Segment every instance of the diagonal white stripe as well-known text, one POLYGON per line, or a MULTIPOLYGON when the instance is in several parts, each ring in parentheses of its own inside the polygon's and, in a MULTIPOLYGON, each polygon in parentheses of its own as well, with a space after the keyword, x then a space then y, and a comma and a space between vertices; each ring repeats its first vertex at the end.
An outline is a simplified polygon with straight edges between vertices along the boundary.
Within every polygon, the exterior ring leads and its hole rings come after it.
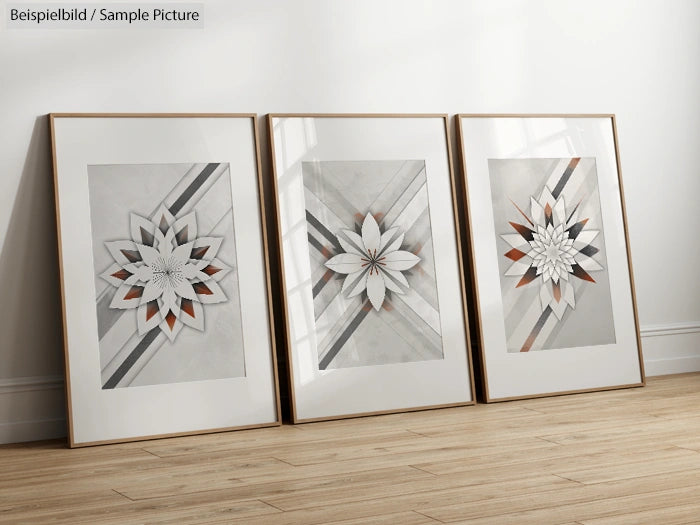
POLYGON ((395 300, 399 300, 406 304, 410 308, 422 319, 423 319, 430 328, 439 335, 441 335, 441 330, 439 312, 434 309, 429 303, 413 290, 409 289, 404 295, 394 295, 395 300))

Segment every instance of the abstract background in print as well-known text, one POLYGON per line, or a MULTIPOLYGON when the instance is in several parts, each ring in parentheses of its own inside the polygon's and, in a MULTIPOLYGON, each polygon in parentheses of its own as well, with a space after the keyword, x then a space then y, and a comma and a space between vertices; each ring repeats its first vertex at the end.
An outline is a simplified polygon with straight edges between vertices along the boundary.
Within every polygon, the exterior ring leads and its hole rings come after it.
POLYGON ((424 160, 387 160, 383 161, 324 161, 302 162, 312 282, 319 369, 327 369, 443 359, 442 339, 437 295, 425 165, 424 160), (344 229, 361 235, 363 223, 369 213, 377 221, 381 233, 396 228, 405 235, 398 249, 418 255, 420 261, 402 273, 408 286, 401 286, 402 294, 388 289, 380 309, 373 308, 366 290, 352 297, 342 289, 346 275, 335 272, 325 265, 333 257, 345 251, 338 240, 344 229))
POLYGON ((616 343, 615 335, 595 158, 569 158, 488 159, 497 246, 497 255, 508 352, 580 347, 616 343))
POLYGON ((102 383, 104 389, 196 381, 245 376, 245 368, 232 207, 229 165, 220 163, 150 164, 88 165, 96 300, 102 383), (158 326, 143 334, 138 334, 136 310, 109 308, 118 290, 101 276, 115 261, 104 243, 124 239, 130 239, 130 214, 136 214, 147 219, 154 218, 162 204, 177 220, 194 211, 198 237, 214 237, 223 239, 216 256, 231 270, 217 283, 226 298, 216 304, 202 304, 204 325, 201 331, 184 325, 172 342, 158 326))

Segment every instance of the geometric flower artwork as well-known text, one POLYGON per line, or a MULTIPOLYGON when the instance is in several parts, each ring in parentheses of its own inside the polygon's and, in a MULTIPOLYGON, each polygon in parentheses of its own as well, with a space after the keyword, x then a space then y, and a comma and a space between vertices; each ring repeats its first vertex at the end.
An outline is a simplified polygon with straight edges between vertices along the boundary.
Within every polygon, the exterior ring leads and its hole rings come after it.
POLYGON ((245 376, 242 339, 231 195, 227 164, 204 164, 120 165, 88 165, 97 297, 97 312, 103 389, 245 376))
POLYGON ((106 241, 105 245, 116 262, 100 275, 117 289, 109 308, 124 309, 136 309, 139 335, 144 335, 150 330, 158 326, 172 343, 184 325, 200 331, 204 331, 204 309, 202 305, 224 302, 227 298, 217 283, 231 269, 215 257, 223 239, 219 237, 197 237, 196 215, 194 211, 177 220, 162 203, 155 215, 149 220, 134 213, 130 214, 131 240, 106 241))
POLYGON ((319 370, 443 359, 443 354, 427 194, 425 161, 408 160, 404 161, 311 161, 302 163, 317 339, 319 370))
POLYGON ((383 305, 387 290, 401 294, 405 293, 401 287, 410 288, 409 283, 401 272, 410 269, 419 262, 420 258, 412 253, 399 249, 405 236, 396 226, 382 233, 374 217, 368 212, 361 225, 361 236, 350 230, 343 230, 337 239, 344 251, 326 262, 325 266, 337 273, 346 274, 341 291, 349 297, 353 297, 365 291, 374 309, 379 311, 383 305))
POLYGON ((610 294, 607 275, 595 159, 574 157, 565 159, 488 159, 498 242, 501 249, 499 261, 507 338, 509 352, 524 352, 535 350, 614 343, 615 339, 610 294))

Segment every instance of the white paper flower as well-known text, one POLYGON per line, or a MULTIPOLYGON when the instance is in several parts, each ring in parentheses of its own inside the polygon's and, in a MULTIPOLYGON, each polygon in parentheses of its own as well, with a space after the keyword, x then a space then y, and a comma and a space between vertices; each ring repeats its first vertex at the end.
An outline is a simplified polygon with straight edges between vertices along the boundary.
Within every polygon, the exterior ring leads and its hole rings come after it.
POLYGON ((408 288, 409 284, 402 272, 411 268, 419 262, 420 258, 412 253, 400 249, 405 235, 396 228, 392 228, 382 233, 374 217, 369 212, 364 219, 361 229, 361 236, 350 230, 341 230, 345 238, 338 234, 337 238, 341 246, 346 251, 333 257, 325 263, 326 267, 340 274, 347 274, 340 293, 348 293, 348 297, 353 297, 366 290, 369 300, 376 311, 381 309, 387 290, 401 294, 405 292, 400 285, 408 288))
POLYGON ((513 262, 504 275, 521 277, 516 287, 524 286, 539 278, 541 282, 539 295, 541 310, 550 307, 559 320, 568 307, 575 308, 574 286, 569 282, 569 276, 595 283, 589 272, 601 270, 604 268, 591 257, 600 250, 590 243, 599 235, 599 230, 586 229, 589 218, 578 220, 579 202, 568 215, 563 195, 555 198, 546 186, 538 199, 530 197, 530 218, 519 207, 516 207, 530 225, 509 222, 517 233, 504 234, 500 236, 513 248, 504 255, 513 262))
POLYGON ((576 264, 575 255, 579 253, 573 246, 574 239, 569 238, 568 231, 564 230, 564 225, 560 224, 555 228, 551 223, 545 227, 535 224, 536 230, 533 234, 533 240, 529 242, 532 249, 526 254, 533 259, 532 266, 537 267, 537 275, 541 275, 544 283, 550 278, 556 284, 560 278, 568 281, 568 274, 573 272, 573 265, 576 264))
POLYGON ((104 243, 115 261, 100 277, 118 288, 109 308, 124 309, 136 309, 138 331, 141 336, 157 326, 173 341, 184 325, 203 331, 204 327, 203 305, 224 302, 228 299, 217 283, 231 268, 215 257, 223 239, 218 237, 198 237, 195 211, 177 219, 162 205, 150 221, 134 213, 130 214, 131 240, 112 241, 104 243))

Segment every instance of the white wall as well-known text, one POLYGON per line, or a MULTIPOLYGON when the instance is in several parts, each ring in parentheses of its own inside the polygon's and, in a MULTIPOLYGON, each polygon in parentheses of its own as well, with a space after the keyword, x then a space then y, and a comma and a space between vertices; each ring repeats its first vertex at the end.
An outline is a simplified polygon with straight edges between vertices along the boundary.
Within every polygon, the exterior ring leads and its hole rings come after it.
POLYGON ((700 141, 700 3, 696 0, 586 0, 237 0, 208 0, 204 30, 8 30, 0 19, 0 160, 0 443, 64 435, 62 351, 49 142, 46 112, 301 112, 595 112, 616 113, 646 368, 648 375, 700 370, 700 251, 698 247, 700 178, 696 156, 700 141))

